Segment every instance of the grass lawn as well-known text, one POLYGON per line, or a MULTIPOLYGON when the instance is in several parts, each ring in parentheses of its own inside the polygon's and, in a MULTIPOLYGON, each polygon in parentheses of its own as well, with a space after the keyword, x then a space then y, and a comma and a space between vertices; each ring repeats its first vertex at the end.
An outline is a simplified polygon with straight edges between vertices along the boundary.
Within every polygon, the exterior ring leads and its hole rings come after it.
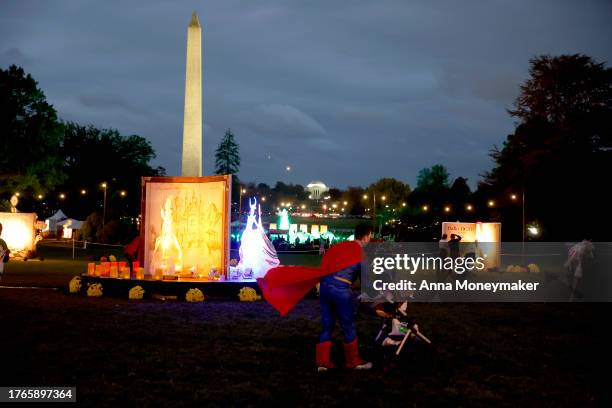
MULTIPOLYGON (((319 322, 319 307, 316 299, 303 300, 286 318, 280 318, 266 302, 246 303, 227 301, 213 301, 196 304, 172 301, 130 301, 125 299, 72 296, 53 290, 0 289, 0 324, 3 328, 1 384, 76 386, 79 404, 86 406, 243 406, 256 405, 279 406, 316 406, 339 405, 370 406, 581 406, 604 406, 608 381, 606 357, 609 353, 609 337, 601 327, 610 312, 610 304, 413 304, 410 311, 419 317, 421 329, 436 345, 433 353, 414 347, 407 349, 396 370, 386 374, 378 369, 367 372, 339 371, 317 374, 313 362, 319 322)), ((373 351, 367 347, 378 328, 378 318, 362 312, 357 323, 364 356, 373 357, 373 351)), ((341 362, 340 341, 337 337, 333 358, 341 362)))
MULTIPOLYGON (((410 313, 418 317, 421 330, 436 343, 433 349, 409 346, 395 370, 386 374, 380 368, 367 372, 337 371, 318 375, 314 366, 314 350, 319 328, 319 307, 317 299, 304 299, 287 317, 281 318, 267 303, 214 300, 194 304, 177 301, 130 301, 124 298, 89 298, 52 289, 0 289, 0 317, 2 356, 0 385, 76 386, 80 406, 246 406, 255 405, 278 406, 464 406, 609 406, 608 369, 610 336, 605 328, 612 306, 608 303, 493 304, 485 303, 412 304, 410 313)), ((45 261, 10 261, 2 285, 64 286, 72 276, 84 272, 88 256, 109 251, 92 248, 77 251, 77 260, 71 260, 71 248, 44 244, 39 250, 45 261)), ((363 356, 376 359, 377 353, 370 345, 379 328, 379 319, 363 310, 357 321, 363 356)), ((319 256, 303 254, 281 254, 284 264, 318 264, 319 256)), ((335 338, 334 360, 342 362, 339 336, 335 338)))

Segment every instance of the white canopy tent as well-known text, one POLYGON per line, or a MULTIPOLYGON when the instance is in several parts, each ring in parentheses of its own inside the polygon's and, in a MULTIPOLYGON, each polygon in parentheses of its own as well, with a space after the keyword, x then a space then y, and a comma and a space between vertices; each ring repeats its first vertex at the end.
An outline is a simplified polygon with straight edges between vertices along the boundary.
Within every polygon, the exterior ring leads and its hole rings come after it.
POLYGON ((42 231, 48 233, 52 233, 56 232, 57 223, 64 220, 68 219, 68 217, 64 214, 62 210, 60 209, 53 215, 45 220, 46 227, 42 231))

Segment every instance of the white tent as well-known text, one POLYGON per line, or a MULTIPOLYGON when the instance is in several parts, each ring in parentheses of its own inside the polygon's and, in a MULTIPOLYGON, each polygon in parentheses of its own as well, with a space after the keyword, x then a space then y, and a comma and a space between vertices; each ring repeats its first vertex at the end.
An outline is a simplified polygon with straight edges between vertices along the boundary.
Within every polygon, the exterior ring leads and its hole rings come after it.
POLYGON ((68 219, 68 217, 63 213, 61 209, 60 209, 53 215, 45 220, 46 228, 42 231, 44 232, 51 233, 55 233, 56 231, 57 223, 64 220, 68 219))
POLYGON ((68 218, 63 212, 60 208, 55 214, 48 218, 47 219, 59 220, 63 220, 68 218))

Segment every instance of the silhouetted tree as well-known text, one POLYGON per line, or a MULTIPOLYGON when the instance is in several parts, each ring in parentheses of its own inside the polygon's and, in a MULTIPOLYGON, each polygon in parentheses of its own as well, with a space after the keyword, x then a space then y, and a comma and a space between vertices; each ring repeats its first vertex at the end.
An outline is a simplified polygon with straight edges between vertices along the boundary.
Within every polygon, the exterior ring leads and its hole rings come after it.
POLYGON ((449 184, 449 174, 445 167, 439 164, 437 164, 429 168, 425 168, 420 171, 417 177, 417 186, 415 190, 426 193, 436 192, 448 188, 449 184))
POLYGON ((336 188, 330 188, 327 194, 330 198, 330 200, 335 201, 336 201, 340 200, 342 196, 342 192, 340 189, 336 188))
POLYGON ((30 74, 26 74, 22 68, 12 65, 6 70, 0 70, 0 194, 12 194, 16 191, 25 192, 35 195, 48 192, 64 180, 60 142, 62 138, 62 125, 58 120, 55 109, 47 102, 44 94, 30 74))
POLYGON ((229 128, 225 133, 216 151, 215 156, 216 174, 234 174, 238 173, 240 164, 239 147, 234 138, 234 135, 229 128))
POLYGON ((551 239, 573 239, 607 237, 611 228, 606 201, 601 196, 601 176, 609 173, 609 164, 612 160, 612 70, 584 55, 541 56, 530 60, 530 78, 525 82, 510 114, 519 120, 514 133, 508 136, 501 149, 494 147, 490 155, 497 166, 486 174, 481 189, 505 195, 525 191, 527 219, 541 219, 545 236, 551 239))
POLYGON ((102 182, 107 182, 107 213, 111 214, 110 210, 116 210, 118 215, 137 215, 140 211, 140 195, 141 177, 162 175, 166 172, 162 167, 152 168, 149 163, 156 155, 149 141, 138 135, 123 136, 116 129, 99 129, 92 126, 83 126, 68 121, 64 125, 65 131, 61 145, 64 156, 64 172, 67 177, 59 188, 68 196, 61 206, 74 217, 85 217, 94 209, 101 209, 103 204, 103 195, 102 182), (86 194, 80 194, 83 189, 86 194))
POLYGON ((467 200, 471 193, 471 189, 467 183, 467 179, 463 177, 457 177, 450 188, 450 196, 452 197, 453 201, 460 202, 467 200))
POLYGON ((353 215, 362 215, 366 213, 365 211, 367 202, 363 197, 366 190, 361 187, 349 186, 347 190, 342 194, 342 200, 348 203, 347 213, 353 215))
POLYGON ((389 219, 397 217, 402 210, 402 203, 406 202, 410 193, 410 189, 409 185, 399 180, 392 178, 381 178, 367 188, 367 203, 364 204, 371 208, 370 214, 376 214, 376 224, 380 227, 389 219), (375 192, 376 196, 376 208, 372 207, 375 192))

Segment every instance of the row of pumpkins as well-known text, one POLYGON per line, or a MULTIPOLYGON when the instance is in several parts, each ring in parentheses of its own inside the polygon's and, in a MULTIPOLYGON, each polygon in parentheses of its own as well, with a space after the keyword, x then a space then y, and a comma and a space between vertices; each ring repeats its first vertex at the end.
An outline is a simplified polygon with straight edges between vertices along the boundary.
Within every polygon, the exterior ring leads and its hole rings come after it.
MULTIPOLYGON (((238 296, 240 301, 256 301, 262 299, 252 287, 244 287, 240 289, 238 296)), ((185 295, 185 300, 188 302, 201 302, 205 300, 205 297, 202 291, 198 288, 190 288, 185 295)), ((93 297, 99 297, 103 295, 103 288, 101 283, 93 283, 87 285, 87 295, 93 297)), ((145 290, 140 285, 136 285, 129 290, 128 295, 129 299, 139 300, 144 298, 145 294, 145 290)), ((81 292, 82 286, 82 281, 80 276, 75 276, 69 283, 69 292, 75 294, 81 292)))

